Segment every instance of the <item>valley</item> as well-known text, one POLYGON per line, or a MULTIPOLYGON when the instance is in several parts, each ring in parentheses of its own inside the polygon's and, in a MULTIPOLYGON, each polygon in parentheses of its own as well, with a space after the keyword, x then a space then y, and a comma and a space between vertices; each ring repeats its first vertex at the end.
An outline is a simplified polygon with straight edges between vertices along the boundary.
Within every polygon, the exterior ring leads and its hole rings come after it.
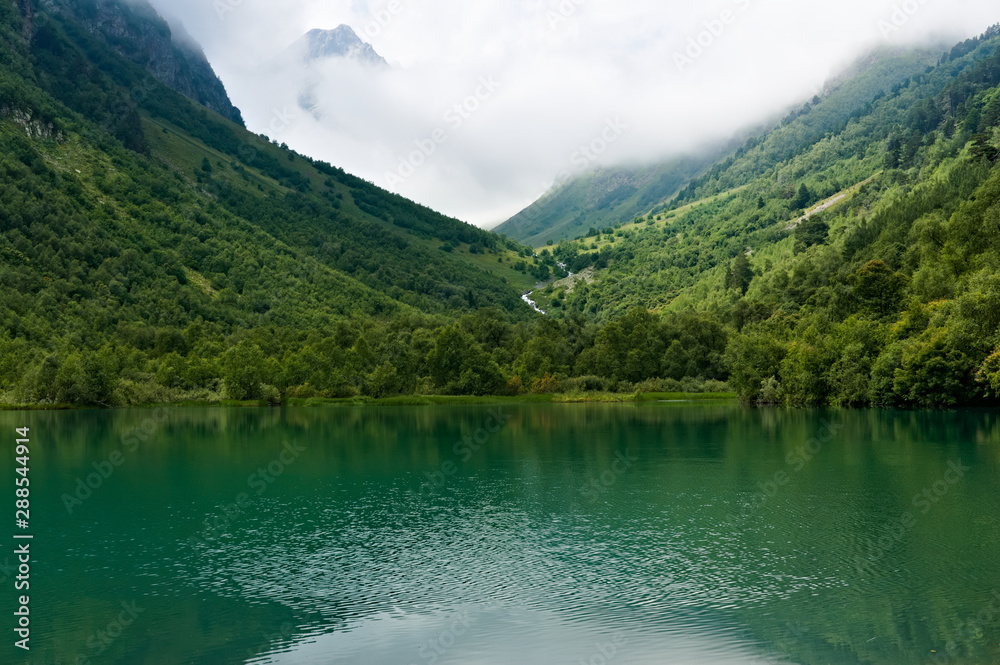
MULTIPOLYGON (((866 27, 829 33, 851 46, 853 61, 823 53, 821 40, 752 68, 784 24, 781 47, 792 49, 804 17, 825 28, 837 13, 853 24, 877 5, 756 4, 698 20, 698 3, 459 3, 214 3, 170 3, 168 20, 144 0, 0 0, 0 428, 8 438, 0 474, 23 569, 32 568, 30 596, 0 596, 17 638, 0 647, 0 664, 395 665, 640 665, 674 662, 692 665, 994 665, 1000 661, 997 481, 1000 452, 1000 24, 945 47, 937 28, 969 36, 967 9, 920 4, 894 23, 933 24, 934 34, 861 50, 866 27), (608 138, 624 124, 600 124, 607 163, 580 149, 543 196, 490 231, 434 208, 506 217, 526 202, 525 193, 589 124, 618 105, 629 109, 630 134, 608 138), (676 76, 651 55, 668 51, 685 19, 712 42, 676 76), (409 153, 407 199, 350 169, 409 153), (478 107, 450 133, 433 133, 454 91, 478 107), (840 71, 820 87, 809 84, 822 62, 840 71), (471 80, 490 94, 465 98, 471 80), (366 42, 345 22, 368 26, 366 42)), ((0 555, 0 579, 15 574, 0 555)))
MULTIPOLYGON (((12 4, 1 9, 5 67, 0 74, 2 281, 8 287, 0 300, 0 400, 10 405, 122 405, 184 401, 280 403, 291 399, 455 395, 589 394, 732 390, 748 403, 926 406, 993 404, 1000 390, 993 267, 999 256, 984 228, 992 223, 1000 125, 1000 58, 996 28, 943 53, 918 49, 881 51, 804 106, 728 148, 652 166, 596 172, 560 185, 523 215, 491 233, 448 218, 225 119, 170 88, 109 46, 101 24, 82 26, 73 12, 25 16, 12 4), (90 71, 86 85, 68 84, 76 71, 90 71), (51 130, 25 132, 23 117, 51 130)), ((139 11, 129 21, 156 21, 139 11)))

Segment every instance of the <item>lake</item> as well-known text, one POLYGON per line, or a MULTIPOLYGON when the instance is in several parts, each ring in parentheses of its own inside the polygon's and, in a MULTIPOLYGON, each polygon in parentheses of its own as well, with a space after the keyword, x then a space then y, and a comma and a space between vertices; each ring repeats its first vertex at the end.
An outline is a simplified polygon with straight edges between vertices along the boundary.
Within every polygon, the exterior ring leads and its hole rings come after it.
POLYGON ((453 407, 269 409, 181 408, 150 410, 0 413, 8 453, 0 464, 0 487, 9 499, 0 606, 5 623, 0 662, 170 664, 567 664, 992 664, 1000 662, 1000 425, 995 411, 926 412, 748 409, 724 402, 453 407), (30 659, 15 647, 14 534, 15 427, 31 427, 30 659))

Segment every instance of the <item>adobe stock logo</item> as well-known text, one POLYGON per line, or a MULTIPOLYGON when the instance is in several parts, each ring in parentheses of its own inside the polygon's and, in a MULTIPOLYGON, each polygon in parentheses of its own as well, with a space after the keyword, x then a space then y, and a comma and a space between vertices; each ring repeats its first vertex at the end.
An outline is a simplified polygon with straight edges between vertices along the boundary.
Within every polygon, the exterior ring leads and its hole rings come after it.
POLYGON ((612 639, 610 643, 600 643, 595 646, 595 651, 588 660, 578 659, 579 665, 609 665, 614 662, 620 651, 629 642, 620 631, 612 639))
POLYGON ((630 129, 630 125, 617 117, 605 119, 604 127, 588 142, 579 146, 572 154, 569 159, 570 168, 566 168, 560 171, 552 182, 543 182, 541 193, 537 196, 532 204, 521 213, 524 219, 535 220, 542 212, 545 206, 555 194, 557 189, 573 179, 575 174, 598 161, 600 157, 630 129))
POLYGON ((881 33, 883 38, 887 38, 907 25, 914 16, 918 14, 923 5, 929 0, 907 0, 900 5, 893 5, 893 12, 886 18, 880 19, 877 25, 881 33))
POLYGON ((501 87, 501 83, 492 76, 484 76, 479 79, 477 87, 466 97, 453 105, 444 113, 442 118, 449 128, 438 127, 433 130, 428 137, 414 141, 415 149, 408 154, 398 156, 399 162, 396 172, 386 172, 385 177, 388 188, 396 187, 412 176, 436 154, 441 146, 448 142, 452 132, 461 129, 486 102, 492 98, 501 87))
POLYGON ((383 31, 387 29, 396 18, 404 13, 405 9, 404 4, 398 0, 389 0, 383 8, 373 12, 369 21, 363 26, 362 30, 366 38, 370 40, 380 35, 383 31))
POLYGON ((546 15, 551 30, 555 31, 561 24, 570 20, 577 12, 579 8, 586 0, 562 0, 559 4, 556 10, 549 10, 546 15))
POLYGON ((220 21, 225 21, 229 14, 233 13, 239 7, 243 4, 243 0, 214 0, 213 7, 220 21))
POLYGON ((725 9, 714 19, 707 20, 702 23, 704 29, 687 38, 687 45, 683 51, 675 51, 673 56, 678 72, 683 73, 688 66, 692 65, 721 39, 729 27, 737 21, 741 12, 748 10, 754 0, 732 0, 735 10, 725 9))

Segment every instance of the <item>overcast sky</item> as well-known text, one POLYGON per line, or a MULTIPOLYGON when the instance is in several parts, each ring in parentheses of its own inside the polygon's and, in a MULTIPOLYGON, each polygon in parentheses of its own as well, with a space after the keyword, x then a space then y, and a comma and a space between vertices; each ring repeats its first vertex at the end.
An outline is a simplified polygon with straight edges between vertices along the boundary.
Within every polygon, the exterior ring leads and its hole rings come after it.
POLYGON ((802 0, 343 0, 151 0, 158 10, 179 19, 201 45, 252 129, 446 213, 488 228, 530 204, 561 174, 622 162, 658 160, 722 138, 807 98, 861 52, 881 42, 907 44, 938 40, 953 42, 976 35, 1000 20, 996 0, 841 0, 837 2, 802 0), (382 73, 332 62, 318 71, 289 71, 274 64, 276 56, 311 28, 331 28, 348 23, 393 66, 382 73), (299 95, 312 82, 321 118, 298 108, 299 95))

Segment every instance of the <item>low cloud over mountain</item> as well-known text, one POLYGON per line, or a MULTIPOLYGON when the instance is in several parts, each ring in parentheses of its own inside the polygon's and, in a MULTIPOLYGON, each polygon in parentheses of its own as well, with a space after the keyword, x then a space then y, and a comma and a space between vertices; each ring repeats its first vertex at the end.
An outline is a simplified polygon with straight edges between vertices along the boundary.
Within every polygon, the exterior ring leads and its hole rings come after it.
POLYGON ((599 137, 607 123, 616 119, 630 128, 587 163, 596 165, 659 160, 732 135, 742 128, 802 104, 845 66, 878 43, 946 45, 980 33, 997 20, 995 3, 979 0, 945 3, 854 0, 838 3, 766 3, 755 0, 715 0, 707 4, 656 0, 546 0, 418 3, 413 0, 296 0, 279 4, 253 0, 153 0, 182 17, 207 52, 252 128, 269 133, 299 150, 328 159, 383 186, 391 186, 406 196, 484 226, 501 221, 536 199, 563 170, 580 168, 573 157, 599 137), (304 65, 297 75, 260 76, 260 68, 313 28, 347 23, 393 66, 376 71, 350 59, 328 59, 304 65), (321 120, 304 111, 292 119, 309 68, 320 77, 311 106, 322 109, 321 120), (474 109, 457 128, 444 119, 455 108, 474 109), (484 77, 500 84, 488 98, 477 95, 484 77))

